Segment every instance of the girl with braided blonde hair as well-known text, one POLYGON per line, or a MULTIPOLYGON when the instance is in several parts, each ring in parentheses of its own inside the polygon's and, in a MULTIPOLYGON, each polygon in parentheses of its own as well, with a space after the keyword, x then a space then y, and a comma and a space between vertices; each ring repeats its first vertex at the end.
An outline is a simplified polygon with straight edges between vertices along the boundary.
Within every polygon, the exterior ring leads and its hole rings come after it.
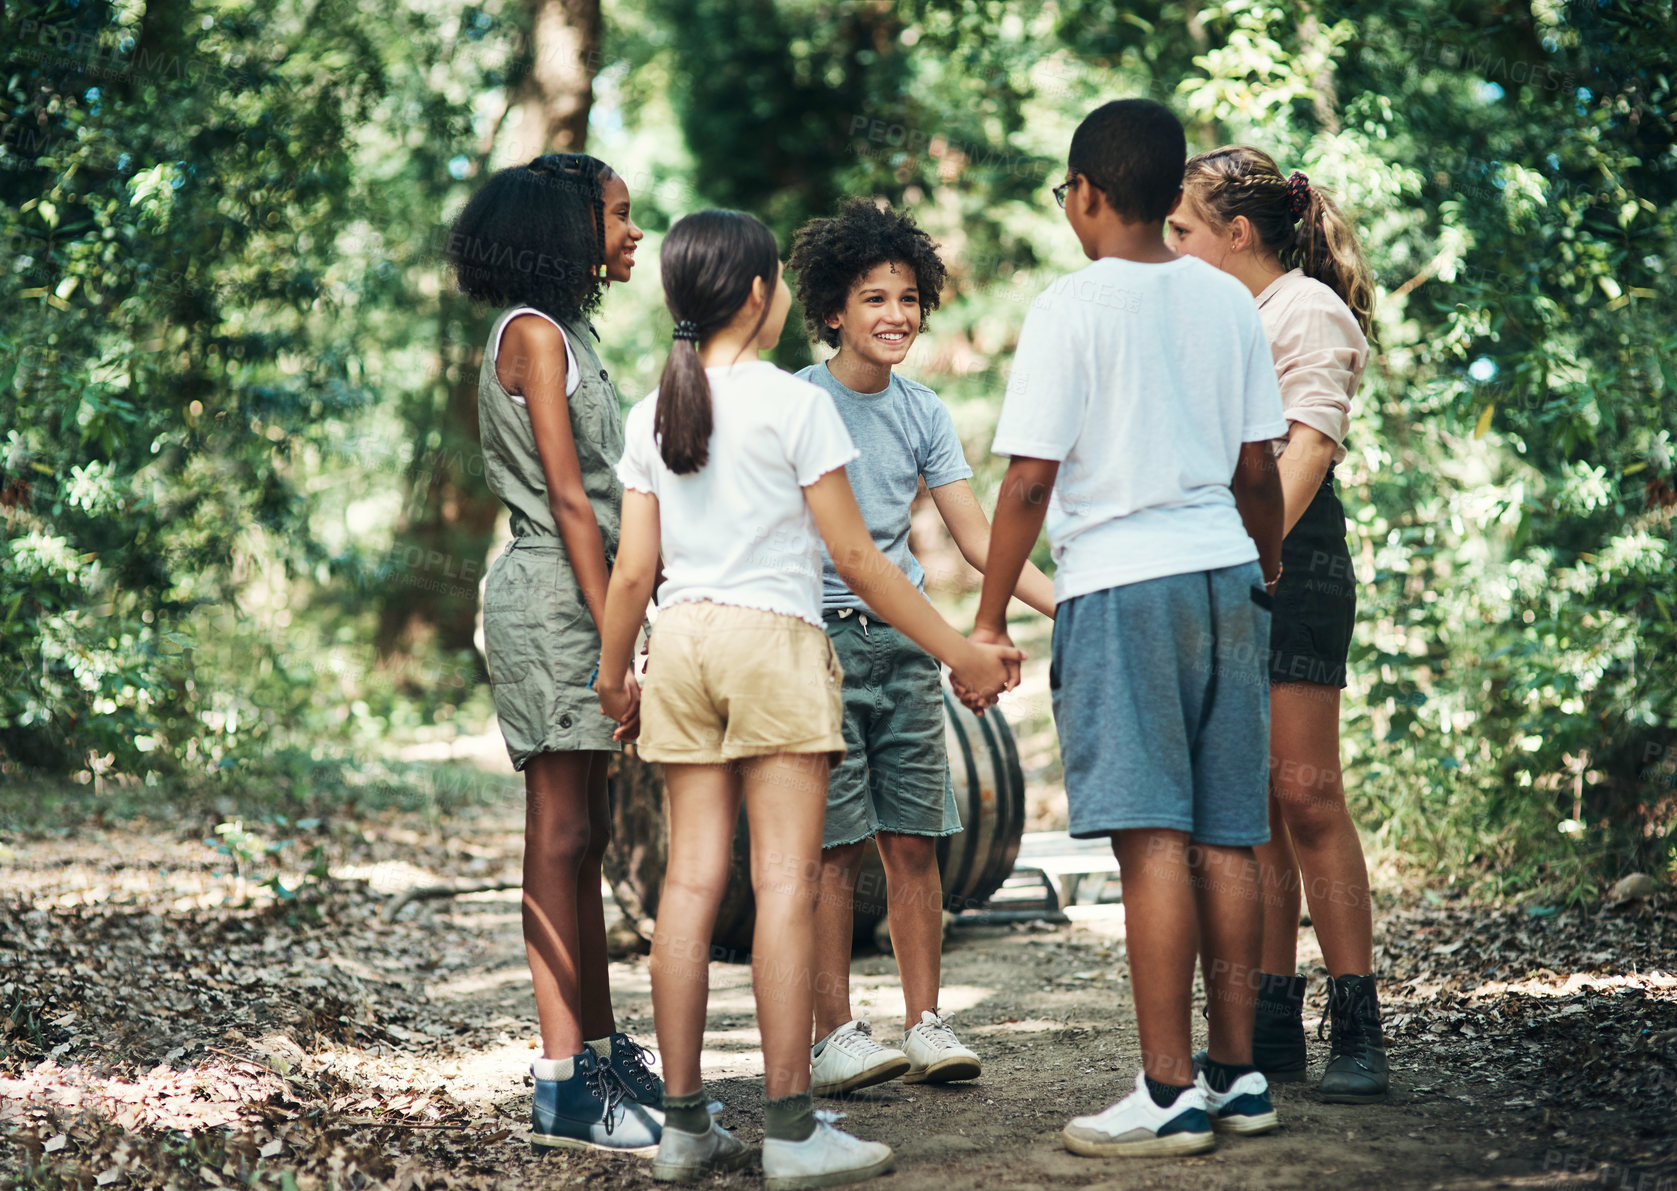
POLYGON ((1188 159, 1182 201, 1166 222, 1171 247, 1221 268, 1246 284, 1256 299, 1278 373, 1289 436, 1276 443, 1285 502, 1285 533, 1270 636, 1270 843, 1255 848, 1264 890, 1264 929, 1252 1061, 1271 1081, 1302 1080, 1308 1067, 1302 1017, 1305 978, 1296 974, 1300 897, 1306 897, 1329 974, 1330 1057, 1320 1085, 1325 1100, 1357 1104, 1386 1099, 1388 1074, 1372 967, 1372 922, 1365 857, 1345 802, 1339 755, 1339 709, 1357 600, 1344 514, 1335 486, 1334 466, 1344 459, 1350 407, 1368 358, 1375 289, 1352 227, 1331 197, 1299 171, 1285 176, 1270 155, 1250 146, 1228 146, 1188 159))

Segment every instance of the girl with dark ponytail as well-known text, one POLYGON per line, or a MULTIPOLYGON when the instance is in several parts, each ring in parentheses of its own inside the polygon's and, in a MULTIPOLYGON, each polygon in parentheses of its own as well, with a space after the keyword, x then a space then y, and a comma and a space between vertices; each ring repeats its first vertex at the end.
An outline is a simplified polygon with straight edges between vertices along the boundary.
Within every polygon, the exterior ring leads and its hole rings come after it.
POLYGON ((1018 681, 1019 650, 969 643, 943 621, 905 575, 879 552, 857 507, 844 468, 858 454, 828 392, 758 358, 777 343, 791 303, 770 231, 747 214, 710 209, 679 220, 665 238, 659 258, 675 339, 657 391, 630 410, 618 473, 625 487, 622 540, 608 591, 600 668, 600 708, 629 727, 639 717, 640 757, 665 764, 669 851, 651 959, 653 1008, 666 1080, 666 1118, 653 1173, 658 1179, 689 1180, 743 1164, 750 1155, 707 1114, 700 1067, 708 986, 709 939, 729 873, 734 828, 743 799, 750 831, 756 908, 754 974, 768 1098, 762 1164, 770 1191, 857 1182, 890 1169, 890 1147, 854 1138, 814 1115, 810 1091, 814 902, 819 887, 829 766, 844 753, 840 668, 823 625, 820 545, 824 542, 845 580, 881 617, 947 665, 976 702, 987 704, 1018 681), (663 576, 641 703, 627 668, 663 555, 663 576))
MULTIPOLYGON (((777 245, 766 227, 754 218, 724 211, 702 211, 680 222, 685 234, 667 237, 660 255, 667 306, 676 319, 672 347, 660 379, 653 427, 663 461, 676 476, 698 472, 707 462, 712 422, 709 384, 699 352, 700 344, 724 328, 760 285, 778 298, 783 286, 777 245)), ((746 339, 757 345, 775 307, 765 303, 746 339)), ((774 334, 777 338, 786 313, 781 309, 774 334)))
POLYGON ((1372 921, 1365 856, 1345 802, 1339 748, 1339 709, 1355 612, 1355 582, 1333 470, 1344 457, 1350 407, 1368 358, 1375 290, 1353 228, 1330 196, 1300 171, 1284 175, 1269 154, 1247 146, 1229 146, 1188 159, 1182 200, 1167 222, 1172 247, 1215 265, 1244 282, 1255 296, 1277 369, 1289 435, 1279 442, 1286 531, 1274 599, 1270 643, 1271 736, 1270 745, 1271 841, 1255 848, 1264 889, 1263 943, 1252 1060, 1272 1082, 1305 1078, 1307 1053, 1301 1013, 1306 978, 1296 974, 1297 928, 1304 889, 1329 976, 1330 1055, 1320 1086, 1327 1101, 1364 1104, 1388 1097, 1388 1073, 1372 966, 1372 921))
POLYGON ((595 351, 591 318, 608 283, 629 281, 641 232, 631 217, 627 185, 604 162, 582 154, 549 154, 495 173, 467 203, 449 236, 448 255, 462 293, 500 311, 490 330, 478 381, 478 415, 487 484, 508 507, 513 538, 486 575, 483 613, 485 653, 497 715, 512 765, 526 776, 523 925, 544 1051, 533 1065, 532 1147, 649 1151, 659 1140, 663 1088, 646 1064, 649 1053, 616 1028, 610 999, 600 867, 607 840, 606 768, 625 730, 600 714, 591 686, 611 560, 616 548, 622 491, 614 470, 622 451, 621 415, 615 390, 595 351))

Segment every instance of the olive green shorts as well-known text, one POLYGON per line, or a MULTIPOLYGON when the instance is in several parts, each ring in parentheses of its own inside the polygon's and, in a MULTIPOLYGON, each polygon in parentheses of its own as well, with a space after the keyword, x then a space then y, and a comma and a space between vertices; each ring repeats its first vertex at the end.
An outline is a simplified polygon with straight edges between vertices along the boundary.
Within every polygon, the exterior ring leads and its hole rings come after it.
POLYGON ((951 835, 962 827, 950 777, 940 663, 898 631, 879 623, 867 612, 828 610, 825 615, 827 632, 843 669, 843 734, 848 753, 830 777, 823 847, 830 848, 870 838, 878 832, 933 836, 951 835))
POLYGON ((484 595, 485 652, 498 719, 514 769, 522 772, 531 756, 544 752, 621 749, 611 736, 618 725, 601 712, 596 692, 589 686, 602 644, 561 545, 515 541, 490 565, 484 595))

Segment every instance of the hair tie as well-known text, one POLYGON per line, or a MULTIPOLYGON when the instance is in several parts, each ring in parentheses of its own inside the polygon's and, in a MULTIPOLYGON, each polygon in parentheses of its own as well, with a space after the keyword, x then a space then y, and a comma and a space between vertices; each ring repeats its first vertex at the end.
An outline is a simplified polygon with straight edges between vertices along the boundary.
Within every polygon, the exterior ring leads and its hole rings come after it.
POLYGON ((1294 171, 1289 177, 1286 183, 1290 214, 1293 220, 1298 220, 1308 211, 1311 201, 1312 193, 1308 176, 1299 171, 1294 171))
POLYGON ((676 322, 673 333, 673 338, 678 341, 684 340, 696 343, 701 339, 698 323, 684 319, 676 322))

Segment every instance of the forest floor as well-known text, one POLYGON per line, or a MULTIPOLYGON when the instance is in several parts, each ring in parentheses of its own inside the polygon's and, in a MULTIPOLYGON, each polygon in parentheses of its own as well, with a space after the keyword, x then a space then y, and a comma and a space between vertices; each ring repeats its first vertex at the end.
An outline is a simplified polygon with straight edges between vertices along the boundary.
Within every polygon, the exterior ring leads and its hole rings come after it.
MULTIPOLYGON (((351 1188, 652 1187, 648 1163, 634 1158, 528 1152, 529 1064, 537 1049, 515 890, 413 903, 389 923, 379 913, 394 890, 441 881, 516 879, 522 849, 519 786, 501 779, 457 811, 363 810, 354 821, 288 823, 298 841, 278 857, 320 847, 318 872, 290 899, 255 879, 275 869, 245 840, 242 877, 211 831, 217 816, 103 820, 0 834, 0 1182, 29 1187, 268 1187, 291 1191, 351 1188)), ((872 1185, 889 1188, 1488 1187, 1583 1186, 1677 1189, 1677 909, 1666 894, 1622 908, 1481 905, 1437 891, 1401 895, 1388 875, 1377 903, 1378 960, 1396 1090, 1385 1107, 1321 1104, 1305 1084, 1277 1089, 1283 1129, 1188 1160, 1098 1161, 1070 1155, 1058 1138, 1067 1117, 1101 1108, 1129 1090, 1138 1061, 1119 904, 1082 907, 1072 924, 955 928, 944 958, 946 1012, 986 1063, 983 1078, 967 1086, 891 1086, 827 1105, 847 1112, 846 1128, 896 1148, 897 1172, 872 1185)), ((723 1122, 752 1143, 761 1139, 761 1063, 746 967, 714 964, 705 1068, 710 1091, 728 1106, 723 1122)), ((858 1006, 887 1032, 903 1012, 889 955, 859 954, 853 967, 858 1006)), ((647 960, 628 952, 612 964, 620 1026, 652 1045, 647 960)), ((1324 991, 1311 931, 1300 932, 1314 1026, 1324 991)), ((746 1171, 708 1185, 755 1188, 761 1175, 746 1171)), ((1318 1070, 1326 1044, 1311 1042, 1318 1070)))

